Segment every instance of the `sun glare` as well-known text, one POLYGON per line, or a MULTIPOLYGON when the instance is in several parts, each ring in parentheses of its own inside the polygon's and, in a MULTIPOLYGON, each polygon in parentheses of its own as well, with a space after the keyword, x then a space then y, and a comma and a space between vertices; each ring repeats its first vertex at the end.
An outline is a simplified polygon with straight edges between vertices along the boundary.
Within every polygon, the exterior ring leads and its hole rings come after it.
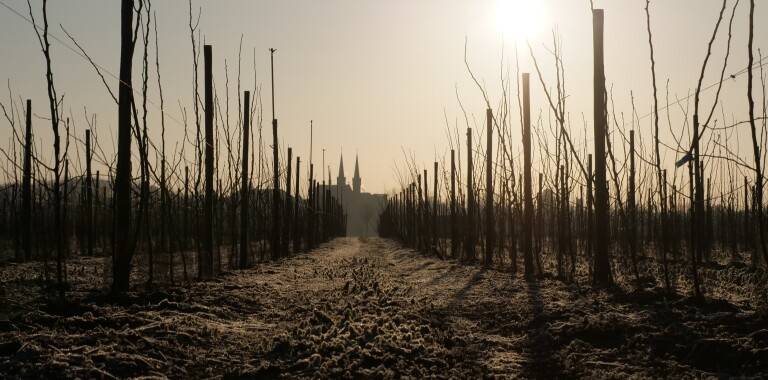
POLYGON ((541 0, 496 0, 496 21, 498 30, 507 38, 512 38, 518 41, 524 41, 532 37, 541 32, 544 28, 546 13, 541 0))

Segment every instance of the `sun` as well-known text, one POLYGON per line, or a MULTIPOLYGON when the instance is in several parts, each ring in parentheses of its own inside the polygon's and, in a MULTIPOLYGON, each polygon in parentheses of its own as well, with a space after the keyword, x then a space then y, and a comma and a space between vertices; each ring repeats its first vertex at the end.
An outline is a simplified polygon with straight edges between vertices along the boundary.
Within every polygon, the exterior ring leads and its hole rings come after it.
POLYGON ((495 11, 497 28, 506 38, 512 38, 518 41, 524 41, 543 31, 545 25, 546 17, 545 8, 543 4, 543 0, 496 0, 496 7, 495 11))

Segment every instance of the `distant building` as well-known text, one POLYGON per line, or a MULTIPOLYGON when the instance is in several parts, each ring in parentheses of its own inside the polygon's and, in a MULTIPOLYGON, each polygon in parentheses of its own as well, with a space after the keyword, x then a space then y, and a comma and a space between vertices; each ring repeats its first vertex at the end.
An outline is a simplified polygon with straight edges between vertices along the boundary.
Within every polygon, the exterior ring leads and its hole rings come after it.
POLYGON ((344 171, 343 155, 341 156, 334 196, 339 199, 344 209, 347 216, 347 236, 358 236, 362 237, 373 236, 377 236, 378 232, 378 219, 379 215, 386 203, 387 198, 387 194, 373 194, 361 191, 362 181, 360 175, 359 165, 357 155, 355 161, 354 176, 352 180, 352 188, 347 182, 344 171))

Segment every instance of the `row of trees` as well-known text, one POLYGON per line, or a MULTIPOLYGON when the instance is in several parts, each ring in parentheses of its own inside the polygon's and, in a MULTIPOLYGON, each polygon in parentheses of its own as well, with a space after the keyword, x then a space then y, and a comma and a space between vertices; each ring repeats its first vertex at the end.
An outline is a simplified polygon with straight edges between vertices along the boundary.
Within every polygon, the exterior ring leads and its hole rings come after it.
POLYGON ((237 114, 234 128, 230 123, 229 76, 225 77, 226 98, 222 101, 214 86, 212 45, 203 46, 203 95, 199 93, 198 66, 201 36, 189 2, 189 29, 192 46, 194 137, 187 133, 187 110, 181 105, 185 135, 172 154, 166 153, 166 111, 163 97, 157 20, 149 0, 121 0, 120 67, 116 96, 105 77, 112 74, 94 62, 77 41, 62 27, 63 31, 89 61, 118 107, 117 147, 115 157, 104 152, 98 139, 96 117, 85 112, 87 125, 81 140, 74 128, 74 116, 63 117, 63 98, 56 93, 49 35, 47 0, 42 1, 42 24, 39 28, 30 2, 29 11, 46 63, 46 74, 53 139, 53 159, 44 158, 45 149, 35 145, 31 99, 22 107, 11 92, 9 103, 1 106, 14 134, 9 149, 3 151, 10 165, 4 169, 9 183, 2 189, 1 235, 17 261, 43 260, 43 279, 50 284, 49 261, 56 258, 56 288, 63 299, 66 286, 66 259, 78 251, 82 254, 111 256, 111 291, 116 294, 129 290, 137 252, 144 258, 146 283, 188 281, 194 269, 198 279, 208 279, 228 268, 247 268, 258 260, 277 259, 345 234, 346 220, 342 208, 331 193, 329 186, 314 177, 314 166, 310 158, 308 178, 301 178, 301 157, 294 157, 290 146, 283 153, 278 138, 278 124, 272 95, 272 174, 267 170, 268 160, 262 138, 262 110, 261 87, 255 83, 253 90, 240 90, 240 53, 238 53, 237 114), (154 37, 154 71, 159 99, 160 122, 157 127, 148 122, 148 95, 150 72, 150 43, 154 37), (142 48, 141 82, 133 81, 134 55, 138 43, 142 48), (148 130, 160 127, 160 142, 150 140, 148 130), (106 168, 105 175, 93 168, 95 162, 106 168), (195 149, 189 161, 185 148, 195 149), (138 155, 138 168, 133 166, 138 155), (21 121, 22 108, 26 117, 21 121))
POLYGON ((741 262, 744 252, 751 266, 759 267, 766 262, 763 184, 761 141, 766 134, 764 93, 762 117, 756 115, 753 93, 753 69, 758 68, 765 89, 762 60, 753 61, 754 1, 750 1, 749 67, 732 75, 748 74, 749 120, 719 126, 713 116, 718 105, 731 47, 732 27, 738 3, 724 0, 708 49, 695 92, 692 122, 683 121, 683 131, 675 132, 669 114, 669 100, 666 107, 671 135, 676 138, 676 147, 663 143, 659 136, 659 106, 648 0, 645 5, 654 100, 651 150, 636 137, 635 128, 641 126, 633 104, 631 124, 615 116, 612 93, 606 91, 603 58, 603 10, 592 9, 594 68, 593 152, 577 149, 572 138, 573 128, 567 118, 565 80, 560 41, 554 33, 555 85, 546 84, 532 48, 527 46, 549 109, 549 124, 541 118, 532 125, 530 97, 530 74, 516 72, 517 96, 510 95, 509 78, 502 78, 502 98, 494 113, 485 90, 467 64, 467 69, 486 101, 485 143, 472 143, 481 134, 471 128, 465 111, 467 126, 464 142, 448 125, 450 140, 450 162, 433 162, 432 174, 419 170, 414 158, 406 158, 407 172, 400 179, 402 187, 388 202, 380 221, 380 234, 398 239, 423 252, 470 262, 481 260, 484 265, 507 264, 516 273, 520 264, 526 277, 540 276, 553 269, 557 277, 570 282, 583 273, 598 287, 614 285, 618 272, 639 288, 659 281, 670 294, 685 283, 696 297, 702 296, 701 267, 736 261, 741 262), (699 107, 704 77, 715 41, 725 21, 729 19, 725 58, 718 82, 708 87, 717 91, 711 108, 706 113, 699 107), (728 139, 739 126, 750 125, 755 162, 751 164, 734 154, 728 139), (680 169, 668 174, 660 154, 662 147, 683 158, 674 163, 680 169), (461 174, 462 144, 466 142, 466 173, 461 174), (509 145, 514 138, 522 140, 522 152, 516 152, 509 145), (538 182, 533 177, 533 155, 538 156, 538 182), (519 120, 513 120, 512 111, 515 100, 520 111, 519 120), (682 142, 686 130, 691 142, 682 142), (706 148, 700 148, 704 138, 708 138, 706 148))

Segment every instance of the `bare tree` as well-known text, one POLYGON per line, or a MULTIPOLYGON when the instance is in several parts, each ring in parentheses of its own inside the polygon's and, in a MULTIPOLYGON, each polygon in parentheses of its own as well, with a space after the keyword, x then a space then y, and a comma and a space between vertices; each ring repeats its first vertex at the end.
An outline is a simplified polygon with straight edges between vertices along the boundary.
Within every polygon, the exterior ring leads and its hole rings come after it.
MULTIPOLYGON (((747 95, 749 110, 749 119, 751 135, 753 145, 755 181, 754 200, 754 208, 757 220, 757 233, 763 260, 763 264, 768 264, 768 250, 764 228, 763 191, 763 180, 762 163, 760 150, 761 144, 757 135, 757 129, 755 120, 755 104, 753 94, 753 76, 754 54, 753 50, 754 36, 754 16, 755 0, 750 0, 749 19, 748 54, 747 83, 747 95)), ((753 259, 753 265, 756 265, 754 258, 753 259)))
POLYGON ((54 162, 51 170, 54 176, 52 185, 54 216, 52 228, 54 232, 57 257, 57 281, 60 299, 64 297, 64 272, 63 263, 65 247, 62 214, 61 185, 61 165, 64 159, 61 152, 60 121, 60 108, 61 101, 57 96, 52 69, 51 48, 49 40, 49 27, 47 9, 47 0, 43 0, 42 8, 43 26, 42 35, 37 28, 31 4, 28 0, 28 5, 30 17, 33 21, 35 31, 46 62, 46 79, 49 104, 51 125, 53 134, 54 162))

